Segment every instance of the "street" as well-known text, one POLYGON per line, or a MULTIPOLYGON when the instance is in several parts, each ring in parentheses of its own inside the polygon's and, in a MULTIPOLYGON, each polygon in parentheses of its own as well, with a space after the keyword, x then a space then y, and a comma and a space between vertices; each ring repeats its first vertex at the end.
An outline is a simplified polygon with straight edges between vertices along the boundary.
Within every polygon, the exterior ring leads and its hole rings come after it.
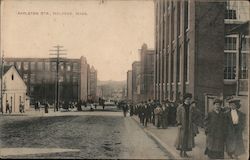
POLYGON ((161 150, 153 140, 149 138, 139 125, 130 117, 125 117, 124 119, 122 112, 114 112, 111 110, 104 112, 100 111, 88 112, 63 112, 49 115, 35 116, 0 116, 0 126, 1 130, 0 135, 0 152, 1 158, 137 158, 164 159, 168 158, 165 151, 161 150))

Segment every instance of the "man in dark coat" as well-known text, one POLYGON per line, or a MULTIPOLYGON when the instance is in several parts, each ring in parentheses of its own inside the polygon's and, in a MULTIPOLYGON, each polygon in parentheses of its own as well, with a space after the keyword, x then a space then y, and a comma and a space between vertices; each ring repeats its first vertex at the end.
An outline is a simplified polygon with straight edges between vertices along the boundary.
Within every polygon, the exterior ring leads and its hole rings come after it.
POLYGON ((161 122, 163 130, 164 129, 168 128, 168 119, 169 107, 167 101, 164 101, 164 103, 162 107, 162 115, 161 119, 162 121, 161 122))
POLYGON ((213 109, 213 111, 208 113, 205 119, 205 133, 207 137, 206 138, 206 147, 205 154, 211 159, 223 159, 224 157, 224 149, 225 141, 226 131, 225 114, 221 111, 221 107, 222 101, 219 99, 215 99, 213 109))
POLYGON ((124 104, 123 107, 122 105, 123 111, 124 116, 125 118, 128 110, 128 104, 124 104))
POLYGON ((48 113, 49 106, 48 102, 45 102, 45 108, 44 106, 45 112, 46 113, 48 113))
POLYGON ((8 101, 7 99, 6 104, 6 114, 8 110, 10 114, 11 112, 10 106, 8 101))
POLYGON ((201 120, 201 116, 200 111, 197 106, 197 103, 198 102, 194 101, 191 103, 191 107, 190 105, 193 114, 192 115, 192 122, 193 128, 192 126, 193 130, 193 132, 194 138, 199 132, 198 127, 199 123, 201 120))
POLYGON ((134 114, 134 105, 132 103, 130 106, 130 116, 133 116, 134 114))
POLYGON ((192 148, 194 148, 194 141, 192 125, 192 113, 190 105, 191 103, 192 94, 188 93, 186 93, 183 98, 184 101, 183 104, 179 105, 177 109, 176 119, 178 128, 178 131, 175 146, 177 150, 180 150, 180 156, 183 157, 188 157, 187 153, 185 152, 190 151, 192 151, 192 148))
POLYGON ((171 102, 167 102, 169 103, 169 114, 168 119, 169 125, 174 126, 175 126, 176 122, 176 110, 177 112, 176 108, 175 103, 171 102))
POLYGON ((144 118, 143 123, 144 121, 144 125, 146 128, 149 121, 151 114, 150 115, 151 110, 149 106, 149 103, 148 105, 145 101, 143 110, 144 114, 144 118))
POLYGON ((245 126, 245 114, 240 111, 239 112, 240 104, 240 100, 235 99, 231 99, 230 101, 229 99, 229 105, 230 111, 226 113, 227 122, 226 120, 227 125, 227 129, 226 146, 226 151, 228 154, 230 158, 238 158, 238 156, 243 154, 244 152, 245 154, 245 148, 244 146, 242 133, 245 126))

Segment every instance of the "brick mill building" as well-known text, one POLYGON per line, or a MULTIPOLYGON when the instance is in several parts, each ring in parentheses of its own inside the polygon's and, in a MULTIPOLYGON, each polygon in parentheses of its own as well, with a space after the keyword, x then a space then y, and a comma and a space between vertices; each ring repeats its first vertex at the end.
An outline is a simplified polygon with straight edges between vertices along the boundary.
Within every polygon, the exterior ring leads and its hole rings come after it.
MULTIPOLYGON (((54 102, 56 93, 56 58, 5 58, 5 63, 10 65, 14 65, 17 69, 27 86, 27 95, 29 95, 32 101, 38 100, 40 101, 47 100, 50 102, 54 102)), ((90 86, 88 86, 88 74, 89 70, 88 65, 86 58, 82 56, 78 59, 61 58, 59 66, 59 96, 61 100, 66 101, 70 101, 87 100, 88 96, 88 89, 90 89, 90 86)))
POLYGON ((249 35, 244 35, 242 41, 242 50, 239 52, 239 43, 241 39, 235 34, 229 34, 229 30, 244 23, 249 20, 249 2, 225 1, 211 1, 207 0, 203 1, 190 0, 186 1, 162 0, 156 0, 155 3, 155 62, 154 97, 161 101, 165 99, 172 101, 180 100, 185 92, 189 92, 193 94, 194 100, 198 101, 198 105, 202 111, 208 112, 210 103, 209 97, 219 96, 225 98, 229 96, 239 96, 244 102, 247 97, 247 81, 248 77, 247 72, 247 53, 249 53, 249 35))

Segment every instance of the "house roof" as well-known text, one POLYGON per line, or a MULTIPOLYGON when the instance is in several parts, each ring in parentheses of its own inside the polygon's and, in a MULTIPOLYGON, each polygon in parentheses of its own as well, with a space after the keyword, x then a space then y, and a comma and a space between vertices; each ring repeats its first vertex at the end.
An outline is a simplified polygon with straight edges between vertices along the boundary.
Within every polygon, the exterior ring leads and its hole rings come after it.
MULTIPOLYGON (((3 74, 4 75, 13 65, 4 65, 3 74)), ((0 72, 1 74, 2 67, 1 65, 0 68, 0 72)))
MULTIPOLYGON (((21 76, 20 72, 16 68, 14 65, 4 65, 3 75, 5 75, 11 67, 14 67, 17 72, 21 76)), ((0 66, 0 74, 1 74, 1 69, 2 69, 2 66, 0 66)), ((0 78, 2 78, 0 77, 0 78)), ((1 75, 0 75, 1 76, 1 75)))

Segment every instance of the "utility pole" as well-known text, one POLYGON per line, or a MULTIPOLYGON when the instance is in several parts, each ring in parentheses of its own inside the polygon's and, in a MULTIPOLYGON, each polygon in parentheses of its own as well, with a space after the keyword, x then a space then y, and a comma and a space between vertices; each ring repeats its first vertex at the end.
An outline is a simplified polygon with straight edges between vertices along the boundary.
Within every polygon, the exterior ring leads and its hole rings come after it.
POLYGON ((60 53, 67 50, 63 49, 62 50, 63 46, 57 45, 58 46, 54 46, 52 47, 56 49, 50 50, 51 52, 55 52, 50 54, 51 55, 57 56, 56 57, 56 76, 55 91, 55 101, 54 112, 57 111, 58 111, 59 107, 59 66, 60 62, 63 62, 59 59, 62 58, 59 56, 64 55, 66 55, 66 53, 60 53))

